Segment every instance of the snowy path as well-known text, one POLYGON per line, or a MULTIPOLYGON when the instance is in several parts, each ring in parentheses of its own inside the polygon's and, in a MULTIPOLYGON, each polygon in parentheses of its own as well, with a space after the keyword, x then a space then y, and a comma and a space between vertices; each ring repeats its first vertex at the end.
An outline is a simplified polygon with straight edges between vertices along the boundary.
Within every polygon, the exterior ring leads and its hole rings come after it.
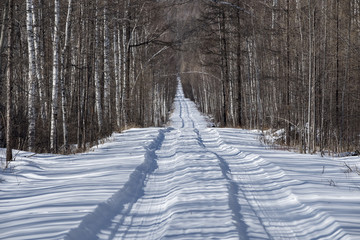
MULTIPOLYGON (((207 128, 207 123, 190 100, 186 99, 179 84, 171 120, 171 126, 167 128, 134 129, 115 136, 112 142, 104 144, 93 152, 68 157, 49 155, 26 157, 26 153, 21 153, 15 168, 0 175, 4 181, 0 186, 0 239, 71 239, 75 240, 102 239, 360 239, 360 179, 355 173, 342 173, 342 162, 320 157, 268 150, 256 140, 257 133, 238 129, 221 129, 207 128), (330 187, 331 180, 337 185, 330 187)), ((358 158, 346 158, 347 164, 357 164, 358 158)))

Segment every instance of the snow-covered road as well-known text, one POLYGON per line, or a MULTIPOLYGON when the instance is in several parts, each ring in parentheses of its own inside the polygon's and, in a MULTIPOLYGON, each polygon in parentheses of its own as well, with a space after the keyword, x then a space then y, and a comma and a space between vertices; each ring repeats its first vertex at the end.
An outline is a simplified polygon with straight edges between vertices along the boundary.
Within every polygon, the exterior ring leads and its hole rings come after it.
POLYGON ((185 98, 179 81, 171 122, 169 128, 132 129, 123 134, 116 134, 111 141, 88 153, 71 156, 40 155, 29 157, 29 153, 22 152, 9 170, 1 172, 0 195, 0 239, 63 239, 83 240, 94 239, 360 239, 360 177, 354 173, 346 173, 343 162, 353 166, 359 162, 359 158, 334 159, 270 150, 258 143, 258 132, 238 129, 222 129, 208 128, 206 119, 198 112, 194 103, 185 98))

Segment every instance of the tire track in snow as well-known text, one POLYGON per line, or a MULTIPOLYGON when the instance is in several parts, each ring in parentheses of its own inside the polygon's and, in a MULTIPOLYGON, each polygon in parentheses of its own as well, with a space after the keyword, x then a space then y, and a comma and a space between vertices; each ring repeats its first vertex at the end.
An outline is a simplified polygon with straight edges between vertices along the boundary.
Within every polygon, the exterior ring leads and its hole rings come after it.
POLYGON ((224 159, 219 155, 211 150, 207 149, 203 142, 201 135, 198 129, 194 129, 194 131, 197 135, 198 143, 201 147, 205 149, 214 155, 215 155, 219 162, 219 166, 221 170, 223 176, 228 182, 228 204, 231 210, 233 215, 234 225, 236 226, 239 238, 240 239, 249 239, 247 232, 248 226, 244 221, 244 217, 241 213, 241 206, 238 201, 239 193, 239 187, 237 183, 232 179, 231 172, 228 164, 225 159, 224 159))
POLYGON ((145 149, 159 133, 159 128, 149 128, 147 129, 132 129, 120 134, 114 134, 107 143, 92 148, 89 152, 72 155, 37 154, 32 156, 27 152, 19 152, 16 161, 12 162, 13 168, 8 172, 1 172, 1 176, 7 180, 1 184, 0 203, 0 239, 12 240, 27 239, 47 240, 52 239, 63 239, 66 233, 80 223, 82 219, 100 203, 106 201, 109 197, 126 183, 134 169, 144 161, 145 149))
POLYGON ((201 148, 210 153, 214 155, 218 161, 223 177, 227 180, 228 184, 227 188, 228 190, 228 205, 232 212, 233 216, 234 224, 237 230, 239 239, 248 239, 247 231, 248 225, 244 222, 244 218, 241 213, 241 207, 238 201, 239 193, 239 187, 237 183, 232 179, 229 166, 225 159, 224 159, 219 155, 215 152, 207 148, 204 144, 199 129, 194 126, 196 122, 193 118, 189 110, 189 101, 184 100, 180 103, 181 108, 184 103, 186 109, 186 113, 190 120, 192 124, 193 131, 195 132, 198 143, 201 148))
MULTIPOLYGON (((173 238, 192 239, 238 239, 240 230, 236 226, 241 218, 240 207, 237 203, 236 187, 225 178, 219 166, 219 161, 213 153, 201 145, 201 140, 197 133, 199 127, 207 125, 205 121, 199 124, 192 115, 190 109, 195 110, 194 106, 190 106, 190 101, 184 98, 181 90, 177 95, 176 107, 171 118, 174 130, 165 134, 165 139, 161 148, 157 151, 159 168, 150 176, 145 189, 145 195, 135 203, 131 211, 125 219, 114 238, 119 239, 169 239, 173 238)), ((246 231, 241 235, 246 239, 246 231)))
MULTIPOLYGON (((180 104, 180 109, 186 108, 185 116, 190 120, 191 124, 190 129, 191 127, 196 135, 196 139, 198 144, 204 151, 209 153, 215 156, 218 161, 219 166, 223 177, 228 183, 227 189, 228 191, 228 205, 232 212, 235 227, 236 227, 239 239, 248 239, 247 232, 248 227, 245 223, 242 216, 241 212, 241 207, 238 201, 239 191, 239 187, 235 181, 231 177, 229 165, 227 163, 223 158, 216 153, 206 147, 203 142, 200 132, 198 128, 203 129, 205 125, 201 126, 195 121, 189 109, 190 108, 189 104, 195 104, 185 99, 181 99, 180 104)), ((182 118, 183 120, 183 116, 179 116, 182 118)))
POLYGON ((119 211, 108 219, 107 225, 98 229, 96 238, 107 239, 208 239, 212 238, 225 239, 317 239, 321 238, 332 239, 347 239, 347 235, 330 216, 324 213, 301 203, 288 187, 291 182, 280 168, 273 166, 256 154, 245 153, 224 143, 215 129, 206 129, 206 123, 200 116, 194 104, 184 97, 179 83, 179 90, 175 101, 176 107, 171 118, 173 128, 163 135, 161 142, 153 152, 156 158, 158 168, 148 173, 148 181, 143 180, 141 192, 136 200, 123 205, 124 211, 119 211))
MULTIPOLYGON (((182 100, 180 103, 181 108, 183 104, 184 105, 185 105, 186 112, 185 117, 186 115, 189 119, 191 123, 191 126, 186 126, 189 128, 194 129, 195 127, 195 122, 193 118, 192 117, 191 113, 189 111, 188 101, 186 101, 182 100)), ((181 117, 183 118, 182 115, 181 117)))
POLYGON ((235 148, 224 143, 215 129, 207 129, 208 135, 215 136, 211 139, 207 138, 205 145, 211 148, 229 164, 229 167, 232 171, 232 176, 242 190, 246 199, 266 231, 269 239, 348 239, 348 235, 340 228, 336 221, 325 213, 310 207, 299 202, 295 194, 292 193, 289 186, 292 182, 279 167, 275 166, 259 156, 255 154, 242 152, 235 148))
MULTIPOLYGON (((70 230, 66 235, 64 239, 69 240, 87 240, 98 239, 97 234, 111 223, 111 220, 123 210, 126 204, 130 206, 140 198, 143 196, 146 183, 146 179, 148 175, 155 171, 158 166, 156 161, 157 157, 155 151, 161 148, 161 146, 164 140, 164 134, 172 129, 171 128, 159 130, 159 134, 148 147, 146 147, 145 159, 143 163, 136 168, 129 178, 129 179, 119 191, 115 193, 106 201, 98 205, 94 210, 94 211, 85 216, 78 227, 70 230)), ((129 207, 126 211, 130 211, 129 207)))
POLYGON ((183 238, 192 239, 223 238, 232 239, 237 238, 237 234, 236 230, 231 223, 231 212, 227 210, 226 182, 223 178, 219 169, 217 162, 213 155, 198 146, 196 136, 192 130, 186 129, 178 129, 166 134, 164 142, 161 149, 157 151, 159 168, 150 177, 145 191, 146 193, 135 205, 116 236, 117 239, 144 239, 183 238))

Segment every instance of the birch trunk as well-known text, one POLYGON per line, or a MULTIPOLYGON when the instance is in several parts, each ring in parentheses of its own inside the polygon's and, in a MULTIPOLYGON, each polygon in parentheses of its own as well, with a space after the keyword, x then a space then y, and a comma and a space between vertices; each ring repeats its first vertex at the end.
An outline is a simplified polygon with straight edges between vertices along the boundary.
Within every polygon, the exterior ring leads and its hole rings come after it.
MULTIPOLYGON (((242 97, 243 99, 242 87, 243 89, 242 82, 242 61, 241 56, 242 58, 241 47, 241 42, 242 38, 241 29, 241 14, 240 9, 238 9, 237 14, 237 25, 238 23, 237 30, 236 42, 237 40, 236 48, 236 62, 237 78, 238 90, 237 88, 238 94, 237 96, 238 100, 238 122, 237 120, 238 126, 242 127, 243 122, 242 116, 243 110, 243 104, 242 97)), ((238 0, 238 5, 240 5, 240 0, 238 0)))
POLYGON ((39 27, 36 21, 36 16, 34 10, 34 6, 32 9, 32 15, 33 23, 34 29, 33 27, 34 37, 34 47, 35 55, 36 63, 35 61, 36 67, 36 75, 37 79, 36 83, 39 95, 40 109, 40 115, 43 122, 47 121, 46 120, 46 112, 47 108, 45 98, 44 100, 45 91, 43 85, 43 68, 44 64, 41 60, 40 52, 41 52, 40 48, 39 27))
POLYGON ((60 18, 59 9, 59 0, 54 0, 55 7, 54 12, 55 19, 54 23, 53 44, 53 61, 52 84, 52 101, 51 106, 52 110, 51 117, 51 121, 50 144, 50 148, 52 152, 56 152, 57 150, 57 126, 58 104, 58 85, 59 81, 58 64, 59 32, 59 16, 60 18))
POLYGON ((311 136, 312 143, 311 141, 313 151, 311 152, 315 154, 316 150, 317 129, 316 122, 317 113, 316 108, 317 103, 316 88, 317 84, 316 67, 317 69, 316 62, 316 43, 315 45, 317 31, 315 29, 316 20, 316 16, 315 15, 316 11, 315 6, 311 13, 312 15, 312 20, 313 18, 311 29, 312 35, 312 39, 311 44, 312 44, 311 48, 313 53, 312 54, 312 60, 311 58, 312 64, 311 72, 312 84, 311 90, 312 92, 312 101, 311 99, 312 105, 312 114, 311 118, 312 134, 311 132, 312 138, 311 136))
POLYGON ((26 0, 27 20, 26 19, 27 30, 28 55, 29 68, 28 69, 28 84, 29 88, 28 93, 28 151, 35 151, 35 144, 36 122, 36 110, 35 105, 36 83, 36 67, 35 50, 34 43, 33 20, 32 16, 33 8, 33 0, 26 0))
POLYGON ((66 21, 65 32, 65 37, 64 46, 61 53, 61 61, 60 84, 61 90, 62 104, 62 108, 63 130, 63 143, 65 152, 69 151, 68 150, 68 138, 67 115, 68 115, 66 90, 65 85, 65 55, 69 47, 70 22, 72 9, 72 0, 68 0, 68 9, 66 21))
POLYGON ((6 103, 6 161, 11 161, 13 157, 12 156, 12 98, 13 76, 13 43, 12 43, 14 39, 14 23, 13 19, 14 9, 14 5, 13 0, 9 0, 9 12, 8 17, 9 15, 8 32, 9 33, 8 40, 8 63, 6 75, 6 88, 7 92, 6 103))
MULTIPOLYGON (((6 20, 8 16, 7 17, 8 11, 5 9, 4 8, 2 19, 2 24, 0 34, 0 53, 4 52, 3 51, 3 49, 5 44, 5 40, 6 24, 6 20)), ((0 59, 0 67, 1 65, 1 57, 0 59)), ((0 70, 1 72, 1 68, 0 70)))
MULTIPOLYGON (((306 84, 305 71, 304 40, 304 35, 302 27, 301 16, 301 10, 302 6, 300 0, 296 0, 296 17, 298 25, 297 27, 299 32, 300 38, 300 42, 301 60, 300 58, 301 63, 299 69, 299 73, 301 81, 301 84, 304 85, 306 84)), ((302 153, 306 152, 307 145, 306 136, 307 133, 305 128, 306 118, 306 112, 305 114, 303 110, 301 113, 302 116, 300 122, 301 122, 300 127, 301 125, 300 142, 300 152, 302 153)), ((299 97, 299 105, 302 105, 303 103, 299 97)))
POLYGON ((324 73, 321 79, 321 112, 320 133, 321 131, 320 138, 320 150, 322 157, 325 144, 325 134, 324 136, 325 130, 325 118, 324 120, 325 114, 325 95, 326 91, 325 87, 325 83, 327 79, 327 75, 328 75, 326 70, 327 66, 327 58, 328 42, 327 37, 328 39, 327 32, 328 32, 327 27, 327 21, 328 23, 327 16, 327 2, 326 0, 322 0, 322 10, 324 13, 324 37, 323 64, 323 69, 324 73))
POLYGON ((290 101, 290 83, 291 71, 290 60, 291 62, 290 55, 290 4, 289 0, 287 0, 287 8, 286 6, 287 17, 286 26, 287 24, 286 35, 286 45, 287 59, 286 68, 287 66, 286 73, 286 105, 287 111, 286 115, 288 122, 287 120, 286 127, 286 145, 290 147, 291 140, 291 136, 290 131, 291 133, 291 127, 290 122, 291 122, 290 101))
POLYGON ((222 79, 223 101, 223 126, 227 126, 228 122, 230 122, 229 117, 229 70, 228 51, 226 29, 226 14, 224 10, 223 9, 219 15, 219 25, 218 27, 220 39, 219 40, 219 46, 221 53, 222 79))
POLYGON ((120 31, 118 28, 117 31, 114 31, 114 60, 115 74, 116 94, 116 121, 118 129, 122 128, 121 127, 121 80, 120 71, 121 63, 120 65, 121 57, 121 52, 120 50, 121 46, 121 42, 120 31))
MULTIPOLYGON (((122 75, 123 79, 122 80, 121 99, 121 110, 123 122, 122 124, 126 129, 127 124, 126 105, 127 93, 126 89, 127 83, 127 66, 128 60, 127 62, 128 54, 128 49, 127 28, 127 24, 125 23, 123 24, 122 33, 122 51, 122 71, 123 71, 122 75)), ((125 11, 125 16, 127 16, 127 11, 125 11)))
POLYGON ((311 29, 312 24, 311 17, 311 0, 309 0, 308 3, 309 7, 308 14, 308 28, 309 33, 308 42, 309 47, 308 48, 308 60, 309 64, 308 69, 308 121, 307 138, 308 152, 311 152, 311 105, 311 97, 312 90, 311 92, 312 78, 311 74, 312 64, 312 36, 311 29))
POLYGON ((103 115, 101 103, 101 91, 100 87, 99 66, 99 58, 98 54, 99 44, 99 33, 98 12, 98 8, 97 10, 98 1, 96 1, 95 25, 95 67, 94 71, 95 89, 95 101, 97 116, 99 131, 100 132, 104 131, 103 130, 103 115))
POLYGON ((107 122, 107 126, 111 123, 110 114, 110 73, 109 58, 110 46, 109 31, 107 15, 107 1, 104 1, 104 11, 103 15, 104 21, 104 35, 103 33, 104 41, 104 92, 104 115, 105 119, 107 122))

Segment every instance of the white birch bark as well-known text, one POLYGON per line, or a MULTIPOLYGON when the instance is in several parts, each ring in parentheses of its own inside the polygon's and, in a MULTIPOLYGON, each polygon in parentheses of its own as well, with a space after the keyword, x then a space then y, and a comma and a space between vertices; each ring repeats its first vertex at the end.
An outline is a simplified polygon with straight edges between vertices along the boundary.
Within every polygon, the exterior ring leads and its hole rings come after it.
MULTIPOLYGON (((325 104, 326 82, 328 75, 325 71, 321 79, 321 95, 322 93, 321 102, 321 115, 320 128, 321 134, 320 149, 321 155, 323 155, 323 151, 325 134, 325 128, 324 130, 325 123, 325 119, 324 117, 326 112, 325 111, 325 104)), ((327 61, 328 63, 327 56, 328 48, 327 44, 328 40, 327 41, 328 35, 328 29, 327 24, 328 20, 327 15, 327 2, 326 0, 322 0, 322 10, 324 13, 324 23, 323 21, 324 27, 324 37, 323 42, 324 40, 323 60, 323 67, 324 71, 327 67, 327 61)))
MULTIPOLYGON (((302 79, 304 86, 306 81, 304 73, 305 73, 305 64, 304 43, 304 36, 302 27, 301 16, 301 10, 302 6, 300 0, 296 0, 296 11, 297 27, 300 35, 301 57, 300 77, 302 79)), ((300 151, 301 153, 306 152, 306 146, 307 142, 306 137, 307 132, 305 128, 306 122, 307 122, 306 117, 306 113, 302 113, 303 117, 301 119, 301 141, 302 143, 300 147, 300 151)))
MULTIPOLYGON (((4 9, 2 19, 2 23, 3 23, 1 27, 0 36, 0 52, 3 52, 3 48, 5 44, 4 45, 5 39, 5 33, 6 29, 5 25, 6 26, 5 22, 7 18, 7 13, 6 9, 4 9)), ((1 57, 0 60, 1 62, 1 57)))
MULTIPOLYGON (((76 88, 77 84, 75 78, 76 80, 76 73, 77 73, 76 69, 75 65, 76 66, 78 60, 78 56, 75 54, 74 55, 76 56, 71 57, 70 62, 71 62, 70 73, 70 90, 68 91, 69 95, 69 102, 72 103, 73 101, 76 97, 76 88)), ((69 50, 71 53, 76 53, 79 46, 79 44, 76 40, 74 36, 74 28, 70 28, 70 42, 72 43, 69 50)), ((69 113, 70 112, 72 112, 72 108, 75 106, 71 103, 69 113)))
POLYGON ((67 99, 65 83, 65 56, 67 49, 68 51, 69 43, 70 26, 72 7, 72 0, 68 0, 68 5, 66 22, 65 29, 65 35, 64 46, 61 53, 61 60, 60 83, 61 93, 62 105, 62 109, 63 131, 63 142, 64 150, 68 152, 68 136, 67 117, 68 113, 67 104, 67 99))
POLYGON ((40 47, 39 28, 37 23, 36 20, 36 16, 34 10, 34 6, 32 9, 33 28, 34 38, 34 46, 35 56, 36 62, 35 60, 36 68, 35 67, 37 80, 36 84, 39 91, 38 91, 40 103, 40 114, 42 121, 46 121, 46 108, 47 110, 46 102, 44 97, 45 93, 45 90, 43 86, 43 68, 44 64, 41 60, 40 51, 41 53, 40 47))
POLYGON ((309 44, 308 51, 308 60, 309 64, 308 69, 308 122, 307 137, 308 153, 311 152, 311 135, 312 131, 311 130, 313 126, 311 124, 311 118, 312 110, 311 112, 312 106, 312 23, 311 4, 311 0, 309 0, 308 3, 309 4, 308 17, 309 34, 308 43, 309 44))
POLYGON ((109 31, 107 15, 107 1, 104 1, 104 11, 103 15, 104 21, 104 32, 103 36, 104 44, 104 50, 103 48, 104 54, 104 114, 105 118, 109 124, 111 122, 110 117, 110 73, 109 58, 110 46, 109 31))
MULTIPOLYGON (((97 116, 99 131, 101 132, 103 129, 103 115, 101 103, 101 95, 99 71, 99 58, 98 54, 99 44, 99 31, 98 14, 98 10, 96 7, 95 22, 95 64, 94 68, 95 92, 95 101, 97 116)), ((98 5, 98 1, 96 1, 96 6, 98 5)))
MULTIPOLYGON (((229 113, 230 117, 229 121, 230 120, 232 124, 232 126, 235 126, 235 116, 234 109, 235 111, 234 104, 234 96, 233 92, 234 90, 233 85, 233 81, 230 77, 229 86, 229 113)), ((230 71, 231 73, 231 68, 230 71)))
POLYGON ((121 126, 121 91, 120 93, 121 89, 120 68, 120 64, 121 54, 120 47, 121 42, 120 31, 118 28, 114 33, 114 40, 113 44, 114 46, 114 61, 115 75, 116 95, 116 118, 117 126, 120 130, 121 126))
POLYGON ((246 39, 248 54, 247 56, 248 60, 248 78, 250 94, 250 98, 249 105, 250 105, 249 110, 250 128, 251 130, 252 126, 253 108, 254 101, 253 96, 254 96, 253 91, 254 87, 253 86, 253 81, 252 79, 254 74, 253 73, 253 65, 252 58, 253 60, 252 54, 252 50, 251 42, 249 38, 246 39))
POLYGON ((123 122, 123 126, 126 127, 127 125, 127 121, 126 110, 125 101, 127 97, 126 94, 126 82, 127 60, 128 48, 127 39, 127 35, 126 30, 127 32, 126 24, 123 24, 122 33, 122 58, 122 62, 121 60, 122 66, 122 71, 123 71, 122 75, 123 79, 122 80, 121 99, 121 110, 123 122))
POLYGON ((154 121, 155 126, 159 126, 160 118, 160 108, 159 104, 160 104, 159 98, 158 94, 159 96, 159 87, 158 83, 155 83, 154 90, 154 121))
POLYGON ((36 122, 36 110, 35 105, 36 83, 36 69, 35 48, 34 43, 33 20, 32 15, 33 9, 33 0, 27 0, 26 2, 27 18, 26 22, 27 28, 27 32, 28 54, 29 63, 28 84, 29 89, 28 92, 28 151, 35 151, 35 144, 36 122))
POLYGON ((12 97, 13 75, 13 55, 12 51, 13 47, 12 47, 14 36, 14 26, 13 22, 14 22, 13 18, 14 10, 14 4, 13 0, 9 0, 9 12, 8 35, 9 33, 8 40, 8 57, 7 55, 8 63, 6 75, 6 91, 7 89, 6 98, 6 161, 10 161, 13 159, 12 150, 12 97))
MULTIPOLYGON (((253 28, 253 36, 251 37, 252 43, 252 49, 253 53, 252 56, 253 58, 254 76, 256 91, 256 112, 257 116, 256 121, 257 126, 255 127, 260 130, 260 119, 262 122, 262 111, 263 113, 262 106, 261 94, 260 83, 260 73, 261 69, 259 65, 259 59, 258 61, 257 51, 256 36, 254 27, 253 28)), ((252 15, 252 23, 255 27, 253 20, 254 22, 254 18, 252 15)))
MULTIPOLYGON (((273 125, 275 121, 275 115, 278 111, 278 104, 277 97, 278 93, 276 85, 277 71, 277 66, 275 53, 271 58, 271 63, 272 69, 273 79, 270 83, 272 88, 272 106, 270 109, 271 113, 270 115, 271 121, 271 125, 273 125)), ((273 32, 271 35, 271 39, 270 42, 272 51, 276 51, 275 46, 274 34, 275 32, 275 27, 277 16, 276 11, 277 13, 278 4, 278 0, 273 0, 272 9, 272 17, 271 28, 273 32)))
POLYGON ((50 143, 50 148, 52 152, 56 152, 57 150, 57 126, 58 104, 58 85, 59 81, 58 64, 58 59, 59 37, 59 16, 60 18, 59 9, 59 0, 54 0, 55 7, 54 12, 55 21, 54 22, 53 45, 53 61, 52 84, 52 95, 51 110, 52 108, 51 115, 51 120, 50 143))

